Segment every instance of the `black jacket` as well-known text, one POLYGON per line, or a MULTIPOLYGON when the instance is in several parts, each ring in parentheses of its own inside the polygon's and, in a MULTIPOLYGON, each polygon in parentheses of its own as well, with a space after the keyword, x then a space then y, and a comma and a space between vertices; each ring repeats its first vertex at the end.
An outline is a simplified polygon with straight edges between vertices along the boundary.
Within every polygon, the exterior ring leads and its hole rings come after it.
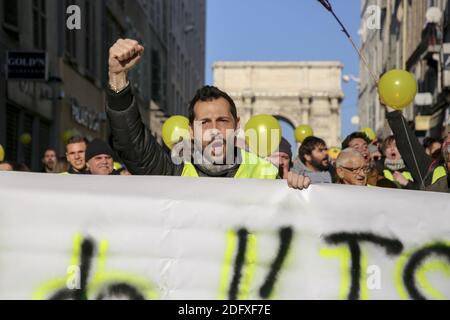
POLYGON ((75 171, 73 167, 71 166, 70 166, 67 172, 69 174, 82 175, 86 175, 90 174, 90 173, 86 167, 85 170, 81 171, 75 171))
POLYGON ((442 192, 448 192, 447 176, 439 179, 436 183, 432 184, 433 173, 435 168, 440 164, 425 153, 425 150, 399 110, 393 112, 388 112, 386 117, 391 128, 394 134, 397 146, 401 155, 404 160, 407 167, 414 179, 418 185, 418 189, 422 190, 442 192))
MULTIPOLYGON (((129 171, 133 175, 156 175, 181 176, 184 166, 183 164, 174 164, 169 153, 158 143, 150 131, 143 123, 141 117, 136 101, 132 93, 130 86, 118 94, 108 89, 107 92, 107 104, 106 111, 111 129, 113 146, 129 171)), ((199 176, 208 177, 234 177, 239 167, 239 163, 236 166, 218 173, 212 173, 196 166, 199 176)))

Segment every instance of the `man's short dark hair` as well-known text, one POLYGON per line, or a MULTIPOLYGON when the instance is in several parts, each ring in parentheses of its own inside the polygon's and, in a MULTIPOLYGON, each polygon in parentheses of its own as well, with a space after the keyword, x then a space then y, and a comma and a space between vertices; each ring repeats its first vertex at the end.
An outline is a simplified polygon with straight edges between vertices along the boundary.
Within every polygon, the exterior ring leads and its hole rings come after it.
POLYGON ((232 98, 228 94, 214 86, 204 86, 198 90, 193 98, 190 103, 188 112, 188 116, 190 124, 194 124, 193 123, 195 119, 195 115, 194 108, 197 102, 201 101, 202 102, 206 102, 215 100, 223 98, 229 103, 230 107, 230 111, 236 122, 238 118, 236 106, 232 98))
POLYGON ((342 150, 344 150, 350 147, 350 145, 351 141, 352 141, 359 138, 360 139, 362 139, 367 142, 368 146, 371 142, 370 139, 368 137, 365 133, 361 132, 353 132, 353 133, 346 137, 344 141, 342 143, 342 150))
POLYGON ((440 143, 444 142, 442 140, 431 137, 426 137, 423 141, 423 147, 426 149, 432 147, 433 144, 436 143, 440 143))
POLYGON ((55 153, 56 156, 56 150, 51 148, 47 148, 47 150, 46 148, 43 154, 44 155, 49 151, 51 151, 55 153))
POLYGON ((83 143, 85 143, 87 147, 89 143, 89 141, 84 137, 80 136, 76 135, 76 136, 71 137, 68 141, 66 145, 66 152, 67 150, 67 146, 72 144, 83 143))
POLYGON ((326 144, 324 140, 320 138, 312 136, 307 138, 306 138, 301 145, 299 149, 299 157, 301 161, 305 164, 306 162, 306 155, 311 155, 313 151, 316 147, 322 146, 326 146, 326 144))
POLYGON ((88 140, 84 137, 80 136, 74 136, 72 137, 68 140, 67 145, 79 143, 83 143, 88 144, 88 140))

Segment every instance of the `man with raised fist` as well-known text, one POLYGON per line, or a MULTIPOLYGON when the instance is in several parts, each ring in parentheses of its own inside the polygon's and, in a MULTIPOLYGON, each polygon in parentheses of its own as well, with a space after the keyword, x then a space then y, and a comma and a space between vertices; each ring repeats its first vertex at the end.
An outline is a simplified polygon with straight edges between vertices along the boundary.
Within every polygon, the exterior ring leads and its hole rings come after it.
POLYGON ((127 79, 128 73, 139 61, 144 51, 144 47, 140 45, 137 41, 128 39, 120 39, 110 48, 109 55, 109 84, 111 89, 116 93, 118 93, 125 89, 129 84, 127 79))
MULTIPOLYGON (((128 73, 139 61, 143 55, 144 49, 137 41, 129 39, 119 39, 111 48, 109 52, 109 85, 106 109, 112 132, 114 147, 132 175, 162 175, 196 177, 217 177, 263 179, 276 179, 278 175, 278 169, 267 161, 236 147, 234 133, 239 129, 239 119, 234 101, 224 92, 215 87, 206 86, 198 90, 189 107, 190 134, 193 142, 189 148, 200 152, 200 162, 195 156, 180 163, 174 162, 169 154, 161 147, 148 129, 143 123, 128 79, 128 73), (194 132, 198 125, 203 134, 198 135, 194 132), (222 161, 231 157, 231 161, 222 161)), ((309 187, 310 179, 290 172, 287 180, 290 187, 296 189, 303 189, 309 187)))

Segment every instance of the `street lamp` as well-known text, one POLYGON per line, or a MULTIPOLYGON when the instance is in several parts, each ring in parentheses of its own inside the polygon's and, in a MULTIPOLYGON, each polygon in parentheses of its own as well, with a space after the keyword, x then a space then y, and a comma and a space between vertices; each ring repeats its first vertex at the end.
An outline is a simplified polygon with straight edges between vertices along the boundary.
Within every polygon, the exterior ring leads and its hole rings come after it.
POLYGON ((357 83, 358 84, 362 83, 361 82, 361 79, 351 74, 346 74, 348 75, 343 75, 342 80, 346 83, 350 83, 348 82, 353 81, 357 83))
POLYGON ((361 79, 356 76, 355 76, 351 74, 346 74, 348 75, 343 75, 342 78, 343 82, 348 84, 349 83, 352 81, 356 83, 357 85, 357 89, 360 90, 361 79))
POLYGON ((359 126, 360 124, 360 117, 356 115, 357 116, 353 116, 351 119, 351 124, 355 126, 359 126))

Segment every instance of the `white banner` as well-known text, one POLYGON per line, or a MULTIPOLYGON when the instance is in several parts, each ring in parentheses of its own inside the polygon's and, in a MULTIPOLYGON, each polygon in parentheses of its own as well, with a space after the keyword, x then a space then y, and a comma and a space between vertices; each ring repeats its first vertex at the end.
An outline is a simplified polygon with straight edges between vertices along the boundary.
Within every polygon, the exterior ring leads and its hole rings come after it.
POLYGON ((271 181, 169 177, 73 176, 11 173, 0 173, 0 299, 106 299, 110 298, 183 299, 450 299, 450 199, 448 194, 330 185, 315 185, 304 191, 290 190, 285 181, 271 181))

